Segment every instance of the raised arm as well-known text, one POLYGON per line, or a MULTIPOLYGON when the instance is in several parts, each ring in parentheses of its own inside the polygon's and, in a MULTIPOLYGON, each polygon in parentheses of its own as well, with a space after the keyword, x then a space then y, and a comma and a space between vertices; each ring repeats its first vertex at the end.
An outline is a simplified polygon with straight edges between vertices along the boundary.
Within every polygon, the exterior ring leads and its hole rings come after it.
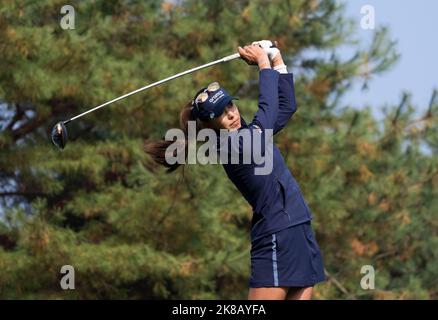
POLYGON ((280 76, 278 84, 278 89, 279 105, 277 117, 274 127, 274 135, 281 130, 296 111, 297 109, 295 97, 293 76, 290 72, 289 74, 286 66, 283 61, 281 53, 276 44, 268 40, 254 41, 253 44, 259 45, 267 54, 273 69, 279 72, 280 76))
POLYGON ((274 58, 272 62, 272 67, 280 73, 279 78, 278 88, 279 104, 279 108, 276 122, 274 128, 274 135, 281 130, 296 111, 297 109, 295 97, 294 84, 293 74, 287 72, 287 69, 284 63, 280 51, 274 58))
POLYGON ((241 56, 249 65, 258 65, 260 70, 259 75, 259 93, 258 110, 254 118, 253 122, 259 125, 263 129, 274 129, 278 114, 278 110, 279 98, 278 94, 279 74, 277 71, 271 69, 271 65, 268 56, 264 50, 257 45, 250 45, 243 48, 239 47, 238 49, 241 56))

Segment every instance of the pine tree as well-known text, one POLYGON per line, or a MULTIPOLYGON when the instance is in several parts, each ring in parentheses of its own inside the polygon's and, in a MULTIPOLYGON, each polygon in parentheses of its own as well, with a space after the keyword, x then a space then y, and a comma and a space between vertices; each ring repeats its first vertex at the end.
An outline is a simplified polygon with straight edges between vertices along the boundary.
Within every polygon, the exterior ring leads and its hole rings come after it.
POLYGON ((327 284, 316 287, 315 298, 436 298, 437 242, 436 221, 438 180, 436 116, 438 109, 435 91, 427 113, 420 119, 415 118, 409 94, 405 95, 399 106, 389 106, 383 124, 376 120, 370 109, 359 110, 341 106, 340 99, 357 79, 367 79, 388 70, 399 57, 386 29, 378 30, 370 48, 358 51, 347 61, 335 54, 340 45, 354 43, 353 22, 345 18, 343 7, 336 0, 236 1, 70 1, 76 12, 76 30, 63 30, 60 26, 62 1, 47 0, 34 2, 3 1, 0 10, 0 148, 0 190, 3 218, 0 223, 0 298, 31 298, 233 299, 246 297, 249 261, 251 209, 228 179, 219 165, 190 165, 170 175, 155 166, 142 150, 143 140, 163 137, 167 129, 178 126, 178 112, 199 87, 216 80, 240 98, 238 105, 245 119, 251 119, 257 107, 257 70, 238 60, 198 72, 121 101, 69 124, 70 144, 60 153, 49 142, 49 131, 54 124, 122 94, 171 75, 233 53, 237 46, 272 37, 280 43, 284 59, 295 76, 298 111, 276 140, 315 217, 314 224, 329 277, 327 284), (371 292, 360 290, 360 267, 365 264, 374 265, 377 271, 376 290, 371 292), (75 266, 76 290, 62 290, 59 286, 61 265, 75 266), (310 48, 330 53, 328 58, 309 58, 304 52, 310 48), (366 78, 363 73, 365 61, 368 67, 366 78))

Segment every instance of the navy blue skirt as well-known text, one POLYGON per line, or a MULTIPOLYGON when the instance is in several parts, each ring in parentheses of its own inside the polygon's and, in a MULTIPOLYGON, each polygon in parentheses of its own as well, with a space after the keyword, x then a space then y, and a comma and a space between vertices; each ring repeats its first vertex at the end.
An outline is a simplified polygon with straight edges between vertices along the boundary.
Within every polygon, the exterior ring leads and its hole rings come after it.
POLYGON ((260 287, 306 287, 313 286, 317 283, 325 281, 324 267, 322 257, 311 226, 311 221, 305 223, 290 227, 253 241, 251 248, 251 276, 249 282, 249 287, 253 288, 260 287))

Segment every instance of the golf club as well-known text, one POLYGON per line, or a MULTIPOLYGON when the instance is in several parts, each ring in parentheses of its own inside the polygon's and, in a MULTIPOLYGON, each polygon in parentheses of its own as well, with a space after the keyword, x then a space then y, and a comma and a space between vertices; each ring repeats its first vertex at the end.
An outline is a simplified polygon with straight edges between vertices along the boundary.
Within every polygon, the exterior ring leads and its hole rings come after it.
POLYGON ((51 132, 51 138, 54 145, 60 149, 64 149, 68 140, 68 135, 66 125, 70 122, 110 104, 118 101, 135 94, 158 85, 185 75, 220 63, 230 61, 241 57, 239 53, 233 54, 209 63, 193 68, 169 77, 151 84, 145 86, 136 90, 123 95, 100 105, 67 120, 59 122, 54 126, 51 132))

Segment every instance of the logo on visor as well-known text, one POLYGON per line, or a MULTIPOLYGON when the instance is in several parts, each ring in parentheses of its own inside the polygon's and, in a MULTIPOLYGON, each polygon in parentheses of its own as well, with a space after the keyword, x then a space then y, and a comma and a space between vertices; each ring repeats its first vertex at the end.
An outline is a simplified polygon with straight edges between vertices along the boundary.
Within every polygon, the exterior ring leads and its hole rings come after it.
POLYGON ((214 94, 209 100, 209 102, 213 103, 214 104, 224 96, 224 93, 221 89, 220 91, 214 94))

